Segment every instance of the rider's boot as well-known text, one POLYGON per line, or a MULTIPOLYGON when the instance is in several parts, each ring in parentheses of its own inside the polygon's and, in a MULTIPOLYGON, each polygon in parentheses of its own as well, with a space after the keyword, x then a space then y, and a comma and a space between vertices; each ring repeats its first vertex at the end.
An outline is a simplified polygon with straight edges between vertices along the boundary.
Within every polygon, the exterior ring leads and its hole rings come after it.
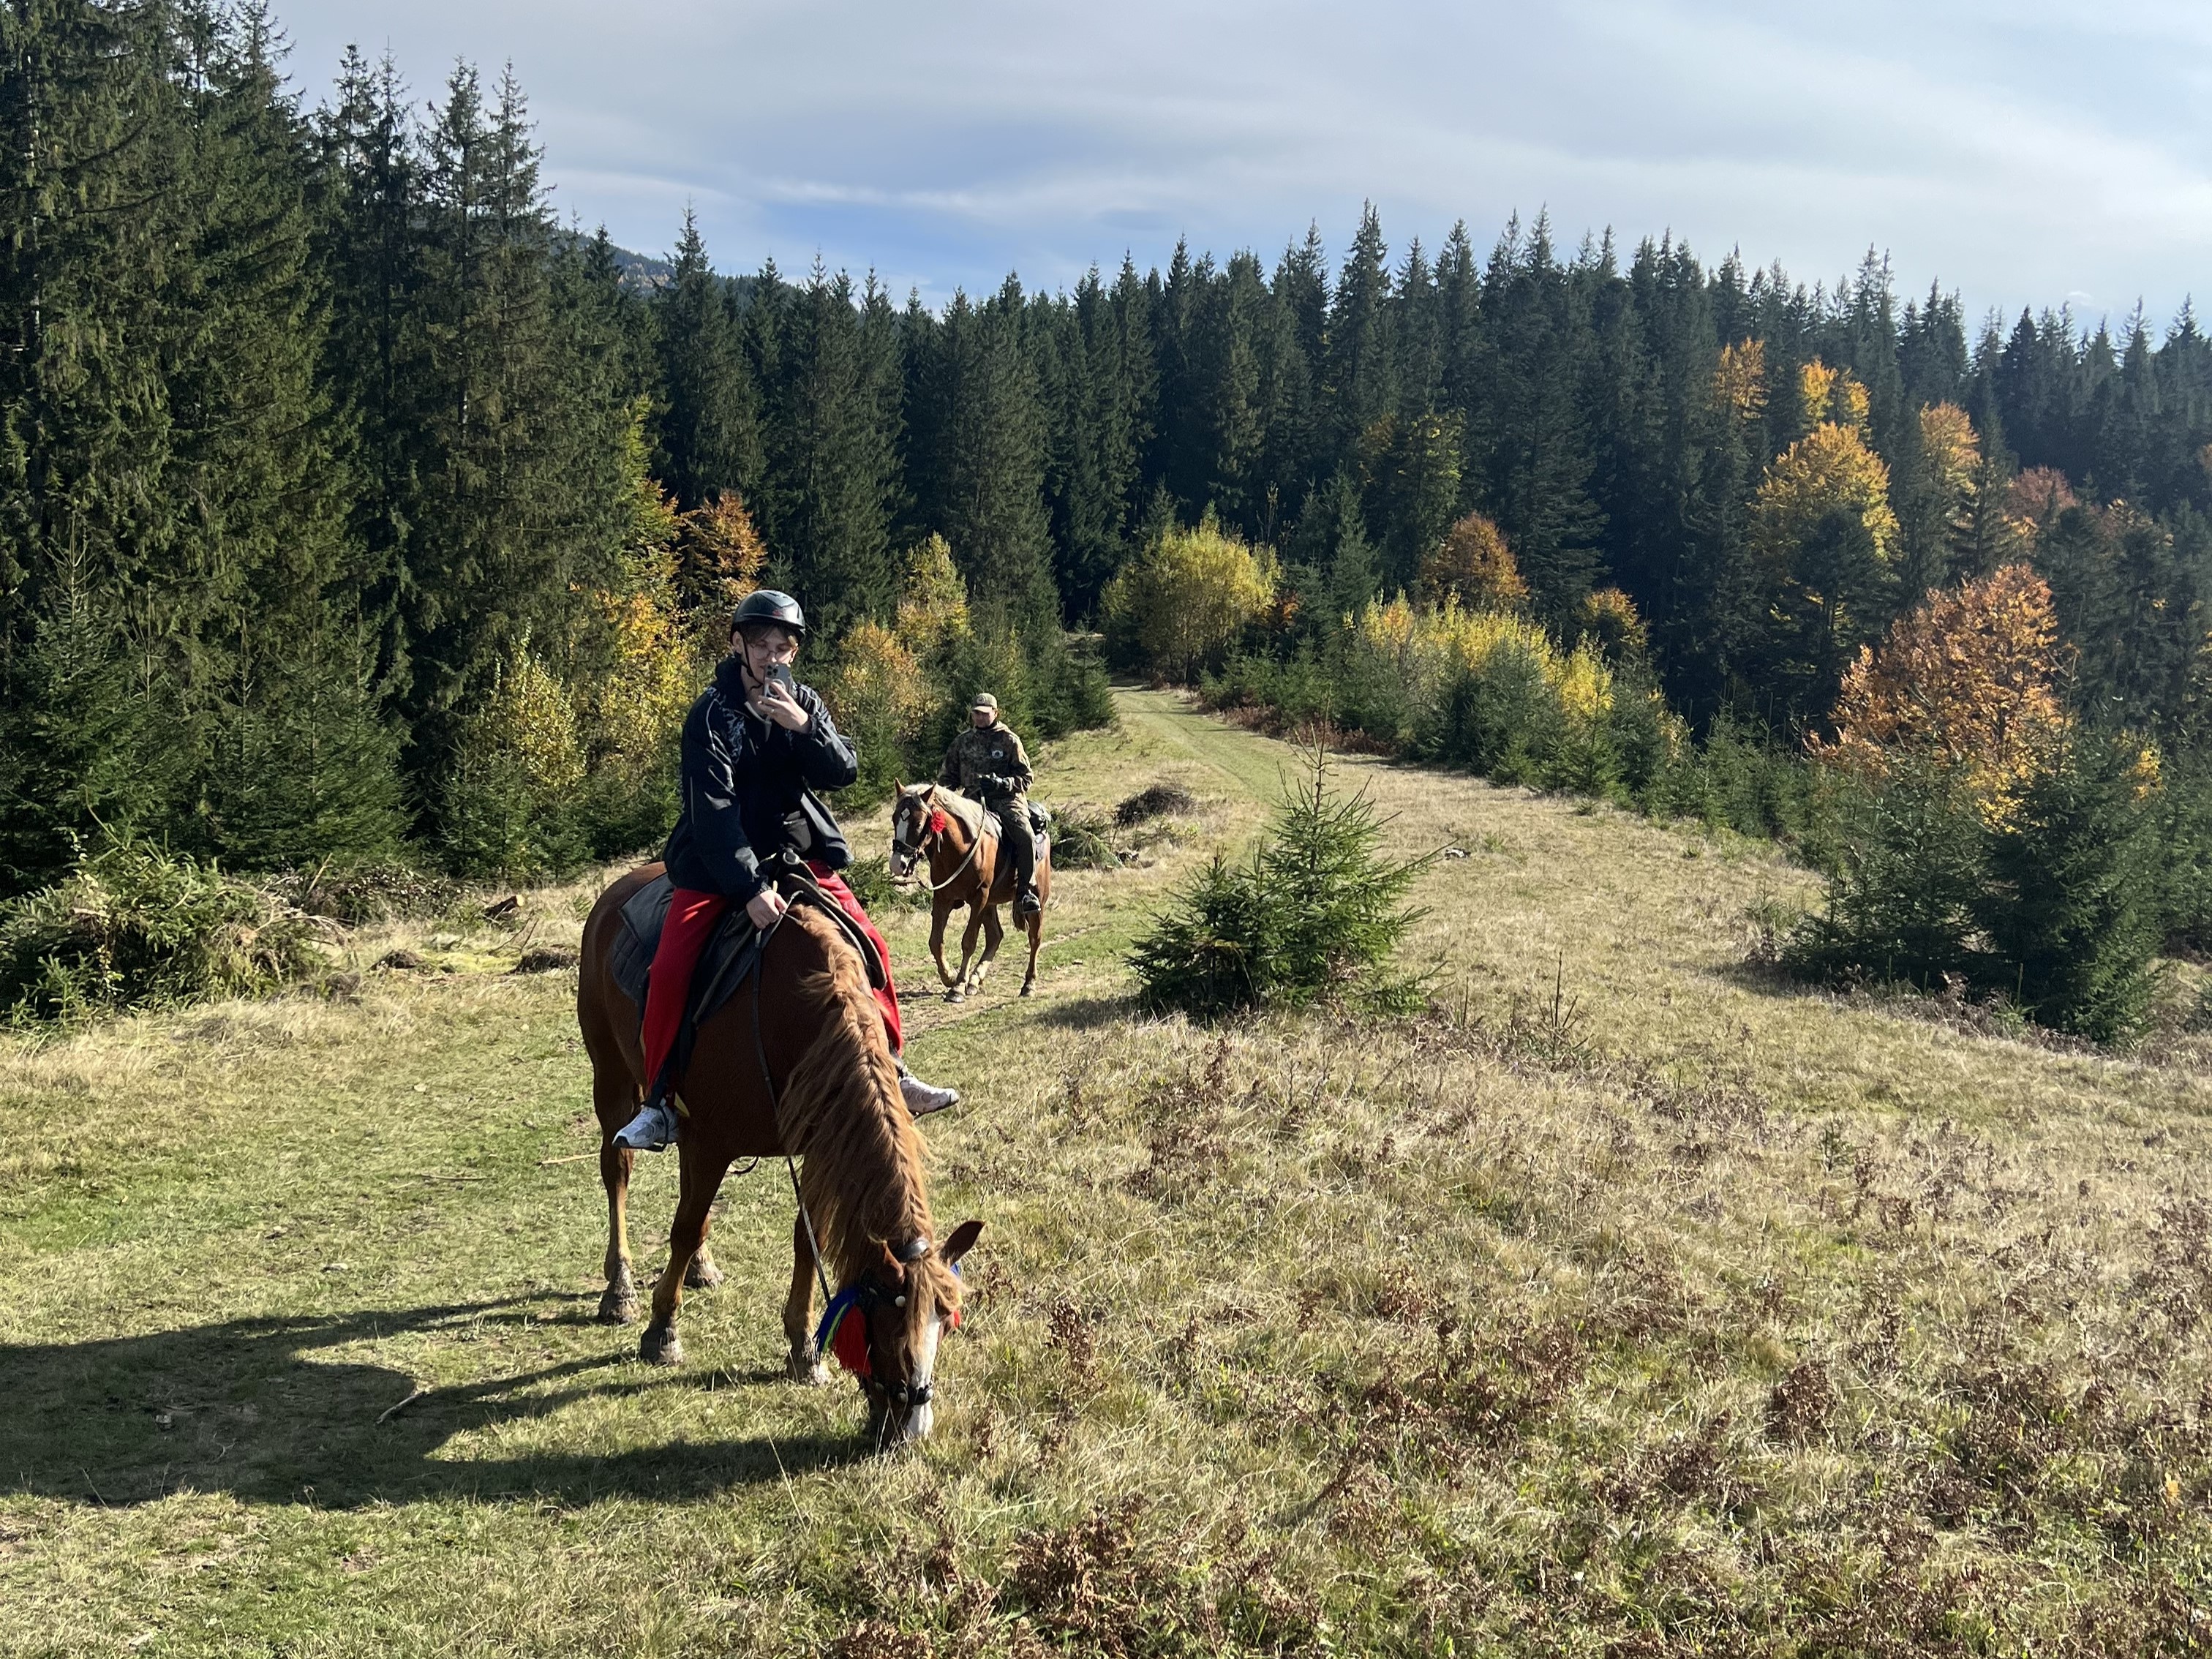
POLYGON ((1039 914, 1042 907, 1036 884, 1036 846, 1033 836, 1025 843, 1017 843, 1015 849, 1017 884, 1012 912, 1017 922, 1024 921, 1039 914))
POLYGON ((908 1068, 902 1056, 898 1056, 896 1062, 902 1098, 912 1117, 918 1118, 957 1104, 961 1097, 957 1089, 932 1085, 915 1076, 908 1068))
POLYGON ((678 1120, 665 1091, 656 1089, 634 1119, 614 1136, 615 1144, 634 1151, 655 1152, 665 1149, 678 1138, 678 1120))

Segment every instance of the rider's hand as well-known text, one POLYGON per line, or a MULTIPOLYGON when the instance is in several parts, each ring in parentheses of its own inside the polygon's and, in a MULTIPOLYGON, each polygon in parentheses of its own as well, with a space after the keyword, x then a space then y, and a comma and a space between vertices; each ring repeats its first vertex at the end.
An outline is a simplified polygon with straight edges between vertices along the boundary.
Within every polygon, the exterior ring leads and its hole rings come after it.
POLYGON ((763 716, 786 729, 795 732, 805 731, 811 721, 807 711, 779 680, 771 679, 763 685, 756 706, 763 716))
POLYGON ((764 887, 746 904, 747 915, 757 929, 765 930, 771 927, 787 909, 787 901, 773 889, 764 887))

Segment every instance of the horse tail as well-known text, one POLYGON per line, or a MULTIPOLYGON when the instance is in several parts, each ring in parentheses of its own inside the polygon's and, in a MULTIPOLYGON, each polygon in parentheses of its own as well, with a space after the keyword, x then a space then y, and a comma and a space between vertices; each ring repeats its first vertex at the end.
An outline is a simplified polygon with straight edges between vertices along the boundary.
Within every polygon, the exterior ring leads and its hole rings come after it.
POLYGON ((800 975, 797 988, 801 1007, 817 1014, 817 1032, 777 1098, 777 1128, 786 1150, 801 1159, 800 1190, 822 1249, 838 1282, 850 1282, 878 1261, 878 1246, 902 1247, 916 1237, 933 1237, 923 1182, 921 1143, 903 1101, 881 1009, 872 995, 860 956, 832 922, 803 905, 788 911, 783 927, 798 927, 817 945, 822 966, 800 975))

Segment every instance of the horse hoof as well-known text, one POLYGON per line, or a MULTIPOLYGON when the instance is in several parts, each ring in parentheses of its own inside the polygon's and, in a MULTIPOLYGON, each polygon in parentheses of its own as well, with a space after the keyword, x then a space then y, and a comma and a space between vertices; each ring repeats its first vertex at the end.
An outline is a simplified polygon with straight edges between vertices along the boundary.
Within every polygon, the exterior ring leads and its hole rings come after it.
POLYGON ((656 1324, 650 1326, 641 1334, 639 1352, 641 1361, 651 1364, 672 1367, 680 1364, 684 1358, 680 1339, 672 1327, 656 1324))
POLYGON ((810 1354, 805 1355, 793 1353, 787 1359, 787 1374, 791 1381, 810 1387, 825 1386, 830 1379, 827 1368, 810 1354))
POLYGON ((949 1004, 959 1004, 965 1000, 965 992, 957 988, 945 992, 944 1000, 949 1004))
POLYGON ((1025 983, 1022 987, 1018 994, 1024 999, 1032 995, 1034 988, 1032 984, 1025 983))
POLYGON ((598 1310, 597 1317, 599 1322, 616 1325, 624 1325, 634 1322, 637 1316, 638 1303, 634 1292, 620 1291, 611 1285, 603 1296, 598 1310))
POLYGON ((684 1282, 687 1288, 698 1289, 713 1289, 724 1282, 725 1273, 711 1261, 695 1260, 687 1268, 684 1282))

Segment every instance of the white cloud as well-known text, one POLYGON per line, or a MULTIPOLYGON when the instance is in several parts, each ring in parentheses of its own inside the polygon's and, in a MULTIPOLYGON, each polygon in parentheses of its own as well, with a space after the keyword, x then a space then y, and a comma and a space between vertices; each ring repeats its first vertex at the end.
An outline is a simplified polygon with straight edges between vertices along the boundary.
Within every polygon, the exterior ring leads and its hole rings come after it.
POLYGON ((688 200, 724 266, 835 264, 922 274, 926 295, 994 285, 1012 267, 1035 286, 1071 282, 1087 264, 1163 260, 1181 232, 1198 247, 1278 249, 1316 218, 1340 247, 1364 198, 1376 199, 1395 244, 1418 234, 1432 247, 1460 216, 1485 245, 1510 211, 1548 206, 1564 241, 1609 223, 1625 240, 1671 228, 1711 258, 1732 246, 1809 281, 1852 268, 1869 243, 1890 251, 1906 289, 1939 276, 1978 307, 2095 295, 2093 307, 2172 309, 2206 266, 2212 216, 2206 84, 2212 77, 2212 9, 2167 0, 1978 0, 1782 9, 1761 0, 1565 0, 1561 3, 1179 4, 1152 0, 1084 9, 954 0, 927 9, 872 0, 646 0, 620 12, 571 0, 391 0, 368 27, 356 8, 295 0, 283 15, 296 42, 295 76, 319 90, 348 39, 392 50, 426 97, 457 57, 514 64, 534 103, 558 204, 647 252, 667 247, 688 200))

